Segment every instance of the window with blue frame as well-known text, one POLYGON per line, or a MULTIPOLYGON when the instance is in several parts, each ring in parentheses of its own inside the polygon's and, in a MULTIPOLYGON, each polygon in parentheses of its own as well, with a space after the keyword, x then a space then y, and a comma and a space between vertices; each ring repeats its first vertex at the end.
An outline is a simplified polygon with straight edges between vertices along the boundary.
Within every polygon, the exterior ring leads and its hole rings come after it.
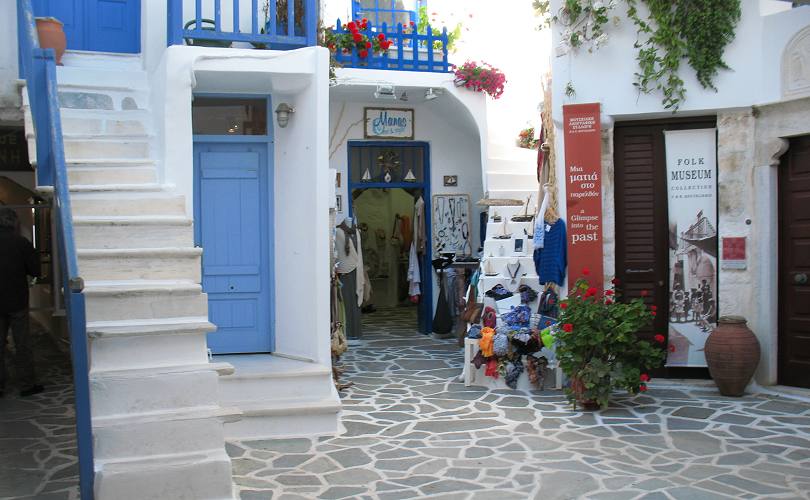
POLYGON ((406 26, 411 22, 417 23, 418 19, 418 12, 419 8, 427 5, 427 0, 353 0, 353 19, 358 20, 366 18, 376 27, 381 26, 382 23, 386 23, 389 27, 393 27, 400 23, 406 26))

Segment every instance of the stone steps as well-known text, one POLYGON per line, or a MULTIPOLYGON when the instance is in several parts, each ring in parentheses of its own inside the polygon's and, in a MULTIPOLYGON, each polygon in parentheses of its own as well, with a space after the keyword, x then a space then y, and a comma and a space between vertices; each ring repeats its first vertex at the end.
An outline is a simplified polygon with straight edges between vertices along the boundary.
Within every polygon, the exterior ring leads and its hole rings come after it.
POLYGON ((205 452, 193 452, 160 456, 149 459, 135 459, 112 462, 97 461, 97 469, 95 483, 96 498, 122 500, 165 499, 232 500, 231 460, 223 449, 205 452))
MULTIPOLYGON (((232 499, 231 462, 224 449, 224 422, 240 418, 238 410, 223 408, 219 400, 219 378, 234 371, 228 364, 208 362, 206 335, 216 328, 208 320, 208 302, 200 286, 202 250, 194 247, 193 224, 186 211, 185 197, 175 194, 173 186, 160 184, 159 159, 154 157, 149 84, 140 56, 68 52, 64 67, 58 68, 60 110, 80 273, 85 282, 87 333, 89 341, 91 404, 95 459, 95 492, 97 498, 132 499, 232 499)), ((24 102, 31 158, 36 161, 33 129, 26 95, 24 102)))
POLYGON ((338 427, 338 415, 341 405, 332 381, 332 373, 329 367, 310 362, 296 360, 277 355, 256 354, 215 356, 215 360, 234 366, 234 373, 222 377, 220 381, 221 391, 220 401, 223 406, 239 408, 243 415, 240 421, 226 424, 225 433, 228 439, 268 438, 272 437, 337 433, 338 427))
POLYGON ((86 281, 84 293, 86 297, 88 322, 169 318, 178 317, 207 317, 208 313, 207 295, 203 294, 199 283, 188 280, 118 280, 114 281, 104 280, 102 281, 86 281))
POLYGON ((332 435, 340 433, 339 413, 342 407, 336 393, 334 396, 317 400, 309 398, 245 402, 237 406, 242 413, 240 420, 225 424, 225 435, 228 440, 259 439, 282 437, 332 435))
POLYGON ((71 193, 71 200, 74 216, 146 216, 150 215, 161 216, 185 216, 185 198, 167 191, 147 192, 119 191, 120 192, 71 193))
POLYGON ((127 279, 148 280, 188 280, 194 282, 199 282, 201 278, 201 263, 202 249, 191 247, 170 247, 166 248, 147 248, 81 249, 77 251, 80 271, 83 278, 90 281, 97 280, 123 280, 127 279))
POLYGON ((127 168, 109 167, 97 167, 75 166, 67 169, 68 179, 69 185, 100 185, 121 184, 125 185, 142 184, 156 184, 158 179, 156 169, 152 166, 139 166, 127 168))
POLYGON ((164 411, 172 411, 202 407, 214 407, 218 406, 217 381, 219 374, 211 366, 212 365, 182 365, 175 370, 170 370, 170 367, 151 367, 128 370, 95 370, 90 372, 90 382, 93 390, 92 417, 112 417, 122 415, 133 416, 164 411))
POLYGON ((87 334, 91 341, 91 372, 127 369, 129 370, 153 367, 166 367, 178 364, 199 364, 207 362, 207 350, 206 335, 217 328, 209 322, 207 317, 176 317, 168 318, 139 320, 99 321, 87 323, 87 334))
POLYGON ((102 216, 98 217, 78 216, 74 218, 74 236, 79 249, 154 248, 193 246, 193 220, 184 216, 102 216))

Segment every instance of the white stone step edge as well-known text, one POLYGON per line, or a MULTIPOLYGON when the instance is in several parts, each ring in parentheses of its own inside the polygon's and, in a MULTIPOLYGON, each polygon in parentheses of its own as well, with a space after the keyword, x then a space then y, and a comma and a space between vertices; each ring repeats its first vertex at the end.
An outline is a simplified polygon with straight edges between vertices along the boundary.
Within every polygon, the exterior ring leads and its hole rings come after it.
POLYGON ((233 374, 234 368, 230 363, 216 362, 210 362, 202 364, 191 364, 168 366, 123 369, 117 370, 90 371, 91 382, 99 380, 114 378, 115 379, 133 379, 150 378, 160 375, 169 375, 183 373, 189 373, 215 371, 220 376, 233 374))
POLYGON ((139 216, 135 215, 125 216, 77 216, 72 217, 74 226, 78 225, 87 226, 105 226, 109 225, 120 226, 147 226, 158 225, 181 226, 189 226, 193 225, 193 219, 183 216, 169 216, 151 215, 139 216))
POLYGON ((137 184, 75 184, 69 185, 69 190, 72 194, 85 193, 108 192, 117 192, 121 191, 130 192, 153 192, 168 191, 167 185, 158 183, 141 183, 137 184))
POLYGON ((237 369, 234 374, 227 376, 222 380, 229 381, 249 380, 272 379, 282 379, 295 378, 303 376, 309 377, 314 376, 331 376, 332 372, 330 369, 318 364, 313 364, 312 367, 308 367, 301 369, 275 372, 257 373, 240 373, 237 369))
POLYGON ((164 410, 134 414, 126 414, 98 417, 93 418, 93 427, 106 427, 165 421, 172 421, 195 420, 214 418, 222 419, 223 423, 235 422, 241 420, 243 414, 239 409, 232 406, 224 407, 220 405, 208 405, 188 408, 164 410))
POLYGON ((202 293, 202 288, 199 283, 188 280, 94 280, 85 282, 84 295, 99 295, 129 293, 154 293, 184 291, 189 292, 198 292, 202 293))
POLYGON ((244 417, 294 416, 304 414, 308 415, 315 414, 334 414, 339 413, 342 409, 342 405, 337 397, 330 395, 330 396, 314 400, 305 398, 287 399, 275 399, 267 400, 236 402, 228 402, 229 405, 237 407, 240 409, 244 417))
POLYGON ((216 326, 209 322, 207 317, 176 317, 170 318, 105 321, 91 321, 86 324, 87 333, 90 338, 147 336, 160 335, 175 332, 180 332, 184 334, 195 333, 207 333, 216 330, 216 326))
MULTIPOLYGON (((95 142, 145 142, 155 138, 157 136, 152 133, 123 133, 119 134, 105 131, 93 133, 63 133, 63 141, 67 142, 72 141, 95 142)), ((31 140, 35 140, 35 133, 31 131, 26 133, 26 139, 31 140)))
POLYGON ((168 247, 164 248, 144 248, 102 249, 77 249, 77 256, 81 259, 127 257, 138 257, 142 258, 149 257, 160 257, 164 258, 171 257, 182 257, 195 258, 201 256, 203 249, 196 247, 168 247))

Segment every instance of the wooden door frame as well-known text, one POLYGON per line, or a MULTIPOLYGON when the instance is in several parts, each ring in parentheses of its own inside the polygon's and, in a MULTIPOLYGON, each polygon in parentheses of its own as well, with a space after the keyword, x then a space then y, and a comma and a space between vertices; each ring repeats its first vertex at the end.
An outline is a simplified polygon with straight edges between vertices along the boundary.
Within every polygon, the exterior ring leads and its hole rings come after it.
POLYGON ((786 304, 784 282, 782 281, 786 273, 785 241, 786 231, 784 216, 787 187, 786 172, 791 155, 795 140, 801 138, 810 138, 810 134, 804 134, 784 139, 787 143, 787 148, 779 158, 776 171, 777 180, 776 184, 777 198, 776 207, 777 225, 777 251, 776 255, 777 265, 777 272, 775 282, 777 293, 776 325, 777 324, 775 349, 776 367, 776 384, 789 385, 785 379, 785 366, 784 357, 786 350, 785 344, 786 340, 785 330, 786 312, 786 304))
MULTIPOLYGON (((717 127, 717 117, 713 115, 678 118, 661 118, 646 120, 635 119, 615 122, 613 144, 613 207, 606 207, 614 210, 614 214, 620 213, 619 208, 623 202, 618 196, 620 184, 616 172, 620 164, 616 142, 616 137, 622 130, 637 127, 660 127, 662 132, 656 136, 654 144, 656 160, 655 165, 664 165, 664 173, 654 177, 653 194, 662 193, 661 199, 654 198, 655 219, 667 222, 656 228, 655 240, 668 241, 669 236, 668 223, 667 183, 665 168, 666 164, 664 134, 663 130, 679 130, 717 127)), ((656 302, 660 311, 667 311, 666 320, 668 325, 668 320, 670 281, 669 256, 668 245, 664 244, 657 251, 655 259, 660 259, 666 264, 655 274, 654 281, 664 281, 663 291, 656 302)), ((653 371, 652 376, 668 378, 689 378, 706 379, 710 378, 708 368, 682 367, 664 367, 653 371)), ((621 264, 624 260, 624 248, 618 244, 624 231, 625 223, 621 218, 615 216, 614 229, 614 267, 616 276, 625 275, 621 264)), ((715 296, 719 318, 720 290, 720 273, 718 256, 717 280, 718 284, 715 296)), ((718 207, 718 226, 717 230, 719 235, 719 206, 718 207)), ((719 195, 716 200, 719 205, 719 195)), ((718 173, 720 166, 718 161, 718 173)))
POLYGON ((419 188, 423 190, 426 243, 426 253, 424 259, 420 262, 421 286, 422 293, 420 307, 424 307, 424 313, 422 319, 417 326, 421 333, 429 336, 432 332, 432 324, 435 307, 433 303, 433 274, 431 265, 433 252, 432 225, 432 217, 431 204, 432 200, 430 168, 430 144, 425 141, 359 140, 350 140, 347 144, 347 204, 349 217, 353 214, 353 189, 394 188, 412 189, 419 188), (418 147, 422 149, 423 155, 423 165, 422 182, 394 182, 390 183, 378 182, 352 182, 351 167, 352 148, 361 148, 363 147, 418 147))
POLYGON ((199 199, 200 191, 199 166, 197 162, 195 147, 199 144, 257 144, 266 146, 266 182, 262 187, 265 191, 265 214, 268 224, 262 235, 263 244, 266 244, 268 265, 264 273, 267 280, 269 298, 268 311, 268 326, 270 330, 270 353, 275 352, 276 346, 276 313, 275 258, 275 229, 274 218, 275 214, 274 145, 274 114, 272 108, 272 100, 271 95, 207 93, 194 93, 192 97, 209 97, 227 99, 260 99, 265 100, 266 106, 267 127, 266 135, 192 135, 193 166, 193 230, 194 244, 198 249, 202 246, 199 222, 201 218, 199 199))

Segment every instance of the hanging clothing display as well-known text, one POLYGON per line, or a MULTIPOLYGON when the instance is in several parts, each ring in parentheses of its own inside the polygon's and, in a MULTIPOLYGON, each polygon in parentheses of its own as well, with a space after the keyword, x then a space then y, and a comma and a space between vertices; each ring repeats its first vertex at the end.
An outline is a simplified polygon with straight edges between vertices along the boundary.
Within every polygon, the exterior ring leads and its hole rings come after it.
MULTIPOLYGON (((361 242, 360 235, 355 226, 349 226, 345 220, 336 228, 335 239, 337 262, 337 273, 342 274, 347 274, 358 268, 363 269, 363 263, 361 242)), ((361 272, 357 274, 355 286, 357 296, 355 301, 360 305, 362 304, 365 291, 365 273, 361 272)))
POLYGON ((361 326, 361 314, 360 307, 364 301, 366 282, 363 264, 361 240, 359 232, 349 219, 343 221, 335 230, 335 246, 337 261, 336 270, 342 285, 341 289, 345 312, 345 330, 347 338, 358 338, 362 335, 361 326))
POLYGON ((407 278, 409 285, 409 289, 408 294, 411 301, 415 303, 418 302, 421 295, 421 275, 416 242, 414 241, 411 245, 409 255, 409 260, 407 278))
POLYGON ((535 248, 533 257, 540 284, 553 283, 561 286, 565 278, 567 263, 567 243, 565 223, 562 219, 559 219, 552 224, 545 223, 545 228, 544 244, 543 248, 535 248))
POLYGON ((425 217, 425 203, 422 197, 419 196, 414 205, 413 232, 413 239, 416 244, 416 252, 423 255, 426 251, 427 240, 426 236, 425 217))

